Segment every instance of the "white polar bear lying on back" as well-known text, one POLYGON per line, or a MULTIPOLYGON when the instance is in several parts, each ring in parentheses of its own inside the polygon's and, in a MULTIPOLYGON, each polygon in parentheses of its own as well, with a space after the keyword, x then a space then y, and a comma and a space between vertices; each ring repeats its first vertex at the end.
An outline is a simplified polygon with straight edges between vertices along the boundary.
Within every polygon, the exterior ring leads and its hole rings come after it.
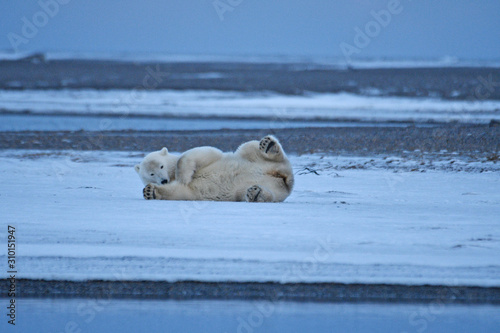
POLYGON ((289 196, 293 188, 294 182, 292 167, 279 142, 275 137, 269 135, 263 138, 260 142, 255 140, 244 143, 233 153, 225 153, 213 147, 200 147, 189 150, 180 156, 169 154, 166 148, 146 156, 142 163, 135 168, 144 184, 148 184, 143 191, 144 199, 179 200, 246 201, 251 202, 282 202, 289 196))

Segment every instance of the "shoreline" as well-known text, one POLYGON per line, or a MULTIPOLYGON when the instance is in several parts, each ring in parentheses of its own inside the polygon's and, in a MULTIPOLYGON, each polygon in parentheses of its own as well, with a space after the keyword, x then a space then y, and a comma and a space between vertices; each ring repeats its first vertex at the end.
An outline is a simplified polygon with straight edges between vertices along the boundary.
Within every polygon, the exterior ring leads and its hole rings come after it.
MULTIPOLYGON (((490 304, 496 305, 500 304, 500 287, 486 287, 430 285, 374 284, 310 283, 242 282, 216 282, 182 281, 173 282, 159 281, 108 281, 98 280, 78 281, 17 279, 17 298, 90 298, 155 300, 156 299, 187 300, 252 300, 304 302, 343 303, 424 303, 465 304, 469 305, 490 304)), ((7 290, 9 279, 1 279, 0 284, 4 286, 3 290, 7 290)))
POLYGON ((0 149, 71 150, 84 151, 95 150, 112 151, 151 151, 167 146, 170 151, 184 151, 197 146, 213 146, 225 151, 233 151, 243 142, 260 138, 268 134, 272 134, 278 137, 286 152, 290 154, 307 154, 320 153, 333 155, 350 154, 365 156, 376 154, 389 154, 422 156, 422 154, 445 153, 476 158, 488 158, 496 162, 500 148, 500 126, 493 125, 462 125, 454 124, 429 127, 410 126, 406 127, 334 127, 281 129, 239 130, 228 129, 216 130, 181 131, 36 131, 0 132, 0 149))

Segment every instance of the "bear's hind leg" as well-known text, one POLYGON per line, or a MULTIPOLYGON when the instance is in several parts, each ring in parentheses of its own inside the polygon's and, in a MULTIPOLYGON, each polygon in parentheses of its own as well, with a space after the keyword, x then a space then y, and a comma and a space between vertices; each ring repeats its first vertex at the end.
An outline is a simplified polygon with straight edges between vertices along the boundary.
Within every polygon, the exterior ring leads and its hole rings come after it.
POLYGON ((268 135, 261 139, 259 143, 259 150, 264 157, 269 160, 276 161, 282 161, 284 157, 283 150, 277 138, 271 135, 268 135))
POLYGON ((272 192, 257 185, 254 185, 247 189, 246 195, 245 197, 245 201, 250 202, 273 202, 274 200, 274 196, 272 192))

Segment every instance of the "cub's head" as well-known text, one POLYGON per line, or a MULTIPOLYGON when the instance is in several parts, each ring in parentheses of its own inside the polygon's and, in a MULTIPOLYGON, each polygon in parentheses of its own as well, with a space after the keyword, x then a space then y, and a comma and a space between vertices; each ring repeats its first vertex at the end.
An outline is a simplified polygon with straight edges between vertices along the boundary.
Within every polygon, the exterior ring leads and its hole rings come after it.
POLYGON ((160 151, 156 151, 146 155, 142 162, 136 165, 135 169, 144 185, 150 184, 151 183, 160 185, 161 184, 166 184, 174 180, 177 161, 178 157, 168 153, 168 149, 164 147, 160 151))

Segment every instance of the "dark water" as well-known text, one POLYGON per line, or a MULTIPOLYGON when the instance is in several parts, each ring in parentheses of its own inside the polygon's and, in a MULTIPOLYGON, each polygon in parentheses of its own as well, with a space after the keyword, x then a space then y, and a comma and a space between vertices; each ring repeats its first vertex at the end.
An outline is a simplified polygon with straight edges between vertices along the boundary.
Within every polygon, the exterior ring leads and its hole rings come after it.
MULTIPOLYGON (((500 325, 500 306, 471 306, 432 304, 409 305, 393 304, 324 304, 283 302, 275 303, 263 301, 154 301, 75 299, 68 300, 34 299, 19 299, 18 304, 15 330, 21 332, 204 332, 363 332, 497 332, 500 325)), ((4 333, 7 325, 5 317, 1 326, 4 333)))
MULTIPOLYGON (((406 123, 387 123, 381 122, 373 123, 322 121, 290 121, 282 120, 278 121, 266 120, 214 118, 200 119, 187 118, 133 117, 121 117, 83 116, 39 115, 30 115, 0 114, 0 131, 77 131, 81 130, 90 131, 118 131, 125 130, 148 131, 170 131, 240 129, 270 129, 321 127, 405 127, 411 125, 406 123)), ((419 124, 419 126, 429 127, 433 125, 419 124)))

